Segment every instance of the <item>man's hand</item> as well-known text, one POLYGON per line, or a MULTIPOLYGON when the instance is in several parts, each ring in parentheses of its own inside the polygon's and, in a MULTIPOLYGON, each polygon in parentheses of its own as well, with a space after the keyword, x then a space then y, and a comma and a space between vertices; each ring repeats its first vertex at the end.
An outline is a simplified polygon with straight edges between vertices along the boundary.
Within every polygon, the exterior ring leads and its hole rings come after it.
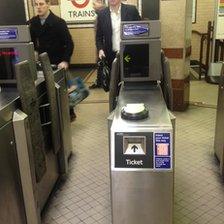
POLYGON ((101 50, 103 49, 99 50, 99 59, 103 60, 101 59, 106 56, 105 55, 105 54, 103 50, 101 50))
POLYGON ((77 90, 77 86, 75 85, 73 85, 69 87, 68 90, 68 94, 72 93, 76 88, 77 90))
POLYGON ((68 62, 64 61, 62 61, 62 62, 58 64, 58 68, 62 69, 63 67, 66 71, 67 70, 69 66, 68 62))

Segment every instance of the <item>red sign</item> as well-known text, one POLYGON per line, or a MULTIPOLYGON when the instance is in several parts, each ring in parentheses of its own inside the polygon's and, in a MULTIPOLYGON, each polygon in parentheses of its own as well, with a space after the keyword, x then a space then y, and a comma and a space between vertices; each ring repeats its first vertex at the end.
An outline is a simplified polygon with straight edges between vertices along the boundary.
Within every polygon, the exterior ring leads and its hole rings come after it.
POLYGON ((85 0, 81 3, 78 2, 81 0, 71 0, 71 3, 77 8, 84 8, 88 5, 90 0, 85 0))

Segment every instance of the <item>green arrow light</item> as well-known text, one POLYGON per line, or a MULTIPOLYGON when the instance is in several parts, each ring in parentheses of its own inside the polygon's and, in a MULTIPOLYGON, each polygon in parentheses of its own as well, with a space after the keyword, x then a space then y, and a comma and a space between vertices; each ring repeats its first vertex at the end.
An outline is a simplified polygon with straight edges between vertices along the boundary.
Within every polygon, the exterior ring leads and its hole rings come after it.
POLYGON ((130 55, 128 55, 124 58, 127 63, 129 63, 131 59, 130 55))

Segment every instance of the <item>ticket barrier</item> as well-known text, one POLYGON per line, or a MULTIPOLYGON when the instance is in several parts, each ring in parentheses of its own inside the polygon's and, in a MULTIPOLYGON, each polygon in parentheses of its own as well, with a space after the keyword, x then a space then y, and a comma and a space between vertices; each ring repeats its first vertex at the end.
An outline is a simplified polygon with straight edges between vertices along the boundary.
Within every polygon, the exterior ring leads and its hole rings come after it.
POLYGON ((216 118, 215 132, 214 141, 214 151, 215 155, 219 161, 220 169, 220 173, 223 179, 224 177, 224 133, 223 129, 224 119, 224 95, 224 63, 222 63, 221 73, 219 77, 220 78, 219 82, 218 95, 217 105, 216 118))
MULTIPOLYGON (((121 25, 120 66, 120 71, 122 83, 119 93, 116 107, 109 118, 110 165, 111 179, 112 220, 112 224, 173 224, 174 178, 174 136, 175 118, 171 117, 166 105, 159 81, 161 78, 161 54, 160 25, 160 21, 143 21, 141 22, 123 22, 121 25)), ((111 71, 118 71, 115 67, 111 71)))
POLYGON ((43 70, 43 75, 37 77, 34 55, 33 46, 31 42, 27 26, 14 26, 0 28, 0 58, 2 59, 0 63, 0 141, 1 145, 0 150, 0 189, 2 197, 0 197, 0 222, 11 224, 41 224, 41 214, 51 194, 57 185, 58 181, 65 177, 68 171, 68 158, 70 157, 72 149, 68 97, 65 73, 63 69, 52 70, 49 60, 44 53, 41 57, 43 70), (7 41, 7 38, 11 38, 11 41, 7 41))

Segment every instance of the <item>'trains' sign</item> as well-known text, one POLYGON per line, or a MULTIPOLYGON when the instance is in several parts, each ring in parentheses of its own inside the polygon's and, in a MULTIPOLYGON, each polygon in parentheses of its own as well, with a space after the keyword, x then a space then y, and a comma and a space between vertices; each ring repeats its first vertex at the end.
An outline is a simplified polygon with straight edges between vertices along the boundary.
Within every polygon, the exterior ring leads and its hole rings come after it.
POLYGON ((93 23, 96 17, 96 14, 93 8, 93 0, 61 0, 61 17, 68 23, 93 23))

